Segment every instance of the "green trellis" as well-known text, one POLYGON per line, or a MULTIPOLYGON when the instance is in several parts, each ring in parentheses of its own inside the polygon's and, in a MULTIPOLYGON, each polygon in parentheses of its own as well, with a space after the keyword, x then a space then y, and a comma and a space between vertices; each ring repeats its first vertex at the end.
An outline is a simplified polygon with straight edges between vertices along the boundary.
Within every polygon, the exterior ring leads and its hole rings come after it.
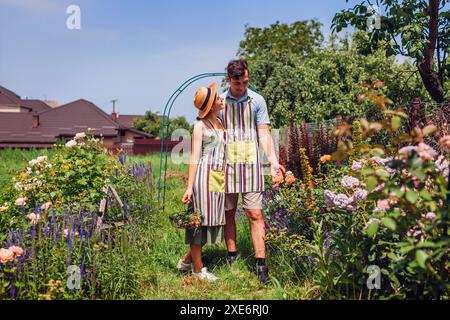
POLYGON ((190 78, 180 85, 177 90, 172 93, 165 106, 162 120, 161 131, 161 142, 160 165, 158 185, 158 201, 162 201, 162 207, 164 211, 165 205, 166 176, 167 172, 167 159, 169 146, 168 144, 170 137, 169 138, 170 120, 170 113, 175 102, 178 97, 188 86, 197 81, 204 78, 213 77, 223 77, 227 75, 222 72, 218 73, 202 73, 190 78), (163 156, 164 158, 164 170, 163 167, 163 156))

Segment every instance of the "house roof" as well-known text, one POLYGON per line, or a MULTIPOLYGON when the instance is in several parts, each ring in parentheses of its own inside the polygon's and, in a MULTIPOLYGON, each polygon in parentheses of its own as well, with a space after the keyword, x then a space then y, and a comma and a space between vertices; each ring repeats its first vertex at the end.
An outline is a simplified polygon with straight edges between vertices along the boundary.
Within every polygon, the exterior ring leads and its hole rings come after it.
POLYGON ((11 107, 16 107, 14 108, 21 107, 27 109, 30 111, 40 112, 45 111, 52 108, 42 100, 32 99, 21 99, 19 95, 4 87, 0 86, 0 105, 11 107))
POLYGON ((8 89, 2 86, 0 86, 0 96, 5 97, 6 97, 10 100, 9 101, 17 102, 21 99, 20 96, 8 89))
POLYGON ((128 128, 111 119, 109 115, 104 112, 93 103, 83 99, 80 99, 56 108, 52 108, 38 113, 39 119, 39 125, 36 129, 32 127, 32 121, 33 113, 29 112, 25 113, 0 113, 0 145, 3 143, 54 143, 59 137, 72 136, 79 132, 85 132, 90 128, 96 128, 95 135, 97 136, 102 135, 106 137, 111 136, 116 136, 120 130, 126 130, 131 131, 141 136, 151 138, 154 136, 134 129, 128 128))
POLYGON ((52 109, 49 105, 44 102, 45 101, 34 99, 27 99, 23 100, 20 100, 21 104, 21 106, 31 108, 34 113, 34 111, 38 112, 41 112, 52 109))
POLYGON ((142 119, 145 117, 141 115, 124 115, 118 114, 117 117, 116 121, 121 125, 128 128, 133 128, 133 123, 135 119, 142 119))

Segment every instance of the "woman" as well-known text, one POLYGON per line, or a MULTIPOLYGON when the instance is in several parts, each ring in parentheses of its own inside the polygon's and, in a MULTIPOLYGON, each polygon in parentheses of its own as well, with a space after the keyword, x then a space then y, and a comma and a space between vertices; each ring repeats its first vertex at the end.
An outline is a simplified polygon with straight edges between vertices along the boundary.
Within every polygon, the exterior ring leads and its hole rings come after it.
POLYGON ((218 278, 207 270, 203 265, 201 254, 203 245, 221 243, 224 239, 225 211, 224 212, 225 186, 224 164, 225 158, 225 132, 222 122, 217 116, 218 112, 223 108, 223 100, 217 93, 217 84, 213 83, 206 87, 199 88, 195 94, 194 105, 199 110, 198 121, 194 127, 192 142, 191 160, 189 166, 189 175, 187 189, 182 199, 184 204, 193 203, 194 210, 201 214, 202 223, 200 228, 194 229, 186 229, 186 244, 190 244, 190 249, 183 259, 179 260, 177 268, 181 271, 192 271, 193 277, 214 282, 218 278))

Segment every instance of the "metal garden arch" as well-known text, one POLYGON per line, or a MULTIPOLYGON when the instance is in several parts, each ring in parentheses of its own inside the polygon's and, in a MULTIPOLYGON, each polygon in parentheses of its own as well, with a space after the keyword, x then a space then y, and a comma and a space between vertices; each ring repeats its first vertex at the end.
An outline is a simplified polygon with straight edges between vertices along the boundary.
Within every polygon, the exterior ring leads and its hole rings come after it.
POLYGON ((213 77, 226 76, 226 74, 222 72, 223 73, 202 73, 190 78, 180 85, 176 91, 171 95, 167 102, 165 106, 162 120, 161 131, 161 142, 160 165, 158 185, 158 201, 162 201, 162 206, 164 211, 165 205, 166 175, 167 171, 167 163, 168 149, 170 122, 170 113, 175 102, 178 97, 188 86, 197 81, 204 78, 213 77), (164 174, 163 171, 163 155, 164 157, 164 174))

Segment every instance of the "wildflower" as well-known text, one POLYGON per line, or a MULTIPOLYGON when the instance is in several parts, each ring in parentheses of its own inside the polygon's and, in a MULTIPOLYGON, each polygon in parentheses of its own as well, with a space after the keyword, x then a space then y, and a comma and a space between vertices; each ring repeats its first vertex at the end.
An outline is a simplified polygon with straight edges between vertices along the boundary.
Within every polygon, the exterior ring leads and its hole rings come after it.
POLYGON ((378 200, 377 203, 376 207, 374 211, 375 212, 385 212, 390 209, 390 205, 389 200, 385 199, 381 200, 378 200))
POLYGON ((333 203, 336 207, 344 209, 350 204, 350 200, 347 195, 343 194, 339 194, 334 198, 333 203))
POLYGON ((86 137, 86 134, 83 132, 79 133, 77 133, 74 138, 74 140, 76 140, 81 139, 86 137))
POLYGON ((427 220, 431 221, 432 223, 436 218, 436 214, 433 212, 429 212, 426 214, 421 216, 427 220))
POLYGON ((5 264, 13 260, 14 258, 14 252, 9 249, 0 248, 0 262, 3 264, 5 264))
POLYGON ((32 224, 36 224, 40 219, 40 214, 35 214, 34 212, 30 214, 27 217, 30 221, 32 224))
POLYGON ((365 201, 368 195, 368 191, 363 189, 357 189, 351 199, 352 199, 352 202, 365 201))
POLYGON ((424 241, 424 236, 420 227, 416 225, 416 226, 412 228, 407 232, 407 236, 416 238, 419 237, 421 243, 422 242, 424 241))
POLYGON ((379 165, 383 165, 384 166, 388 161, 392 160, 392 157, 387 158, 383 158, 376 156, 375 156, 371 158, 372 161, 379 165))
POLYGON ((353 171, 358 172, 361 170, 364 163, 364 161, 362 160, 356 161, 358 160, 354 160, 351 167, 353 171))
POLYGON ((64 145, 68 148, 71 148, 77 145, 77 142, 75 140, 71 140, 69 141, 64 145))
POLYGON ((48 160, 47 156, 40 156, 35 160, 39 163, 40 163, 48 160))
POLYGON ((321 163, 325 163, 331 161, 332 158, 331 155, 322 155, 324 156, 320 157, 320 161, 321 163))
POLYGON ((23 253, 24 252, 22 248, 18 246, 11 246, 7 249, 13 252, 14 253, 14 257, 20 257, 23 253))
POLYGON ((15 205, 19 206, 23 206, 25 205, 27 200, 28 200, 27 197, 20 197, 22 198, 18 198, 15 202, 15 205))
POLYGON ((417 153, 423 161, 429 160, 433 160, 438 154, 433 148, 426 144, 422 142, 415 146, 409 146, 402 148, 399 150, 399 154, 409 156, 413 151, 417 153))
POLYGON ((64 229, 63 232, 64 239, 65 238, 67 238, 69 234, 69 230, 68 229, 64 229))
POLYGON ((315 186, 316 184, 316 182, 312 180, 310 180, 309 183, 311 186, 315 186))
POLYGON ((5 211, 8 210, 9 207, 7 202, 5 202, 3 206, 0 207, 0 213, 5 211))
POLYGON ((41 206, 41 209, 45 211, 46 211, 51 207, 52 203, 49 201, 45 203, 41 206))
POLYGON ((348 176, 344 176, 341 181, 342 186, 347 189, 351 189, 356 187, 359 186, 360 183, 358 179, 354 177, 348 176))
POLYGON ((334 205, 334 199, 336 196, 337 195, 333 192, 329 190, 325 190, 324 193, 325 202, 328 207, 333 207, 334 205))

